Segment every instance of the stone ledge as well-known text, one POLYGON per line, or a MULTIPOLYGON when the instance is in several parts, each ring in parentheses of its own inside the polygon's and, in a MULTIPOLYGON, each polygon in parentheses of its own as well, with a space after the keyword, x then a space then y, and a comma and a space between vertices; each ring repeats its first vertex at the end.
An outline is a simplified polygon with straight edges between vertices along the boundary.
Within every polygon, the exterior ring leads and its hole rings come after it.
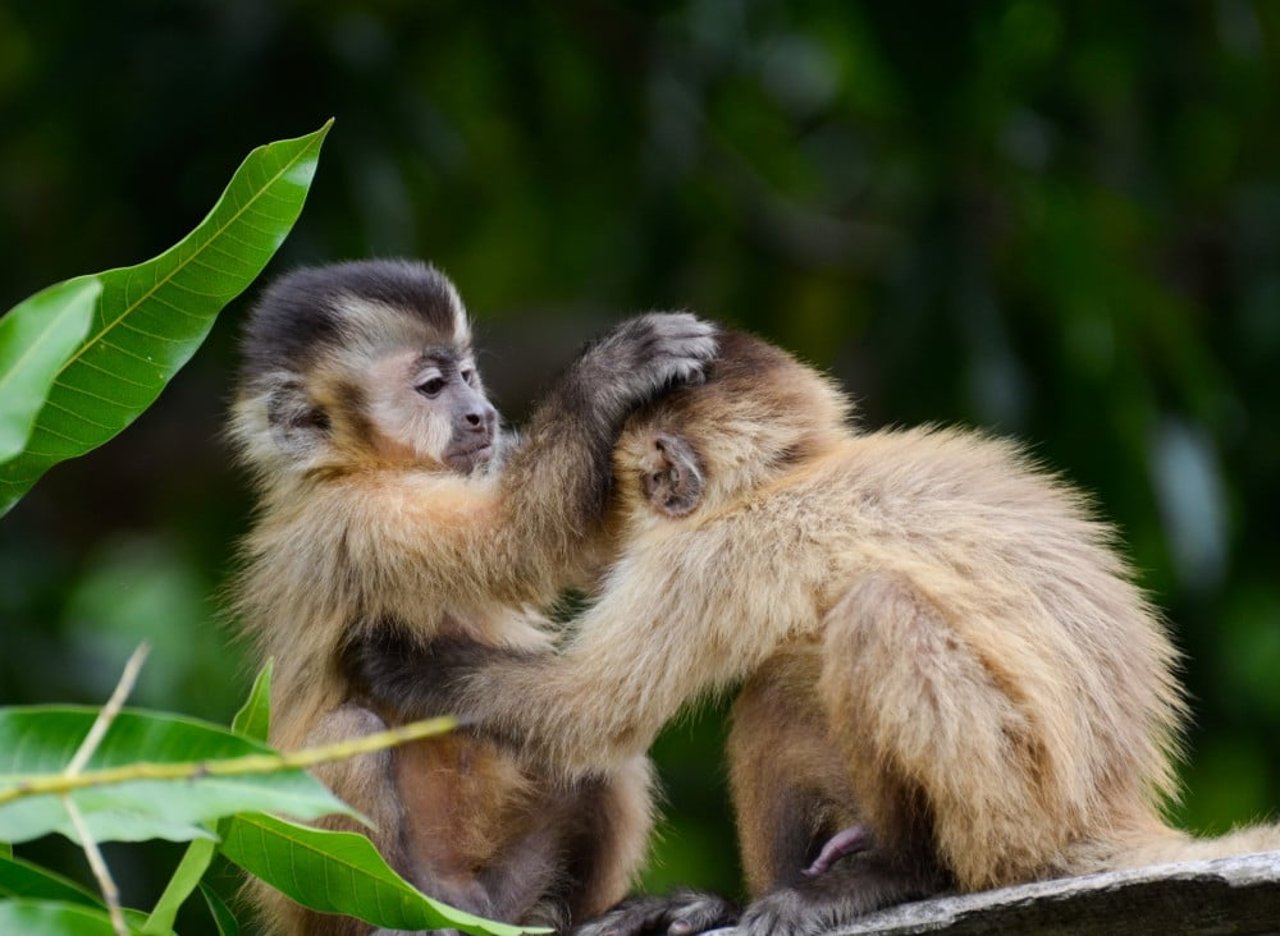
POLYGON ((831 936, 906 936, 910 934, 940 933, 956 936, 983 934, 1029 934, 1033 936, 1065 936, 1071 934, 1187 936, 1280 933, 1280 851, 1234 857, 1156 866, 1047 881, 967 895, 937 898, 903 905, 873 914, 853 925, 833 931, 831 936))

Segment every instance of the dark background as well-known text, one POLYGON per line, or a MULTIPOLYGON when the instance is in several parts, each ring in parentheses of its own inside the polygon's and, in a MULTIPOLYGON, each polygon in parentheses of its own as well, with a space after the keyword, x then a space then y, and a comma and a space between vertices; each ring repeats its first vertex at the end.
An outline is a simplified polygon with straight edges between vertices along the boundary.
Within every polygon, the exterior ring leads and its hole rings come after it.
MULTIPOLYGON (((1026 438, 1044 461, 1096 494, 1183 648, 1194 710, 1179 823, 1207 832, 1270 814, 1280 802, 1280 539, 1280 414, 1280 4, 1242 0, 1196 3, 879 3, 719 0, 655 5, 643 16, 622 3, 313 3, 9 0, 0 18, 0 309, 57 279, 149 258, 193 228, 253 145, 307 132, 336 116, 307 208, 271 270, 341 258, 405 253, 433 259, 454 277, 475 318, 488 380, 513 420, 583 338, 635 309, 685 307, 757 330, 841 377, 870 426, 952 421, 1026 438)), ((247 494, 220 440, 237 328, 253 290, 225 312, 207 344, 139 423, 93 455, 55 469, 0 526, 0 703, 104 700, 128 651, 145 636, 156 646, 135 700, 227 721, 251 675, 220 617, 219 596, 235 537, 246 529, 247 494)), ((671 727, 658 747, 669 817, 648 882, 738 887, 719 746, 718 708, 671 727)), ((154 865, 177 860, 174 847, 111 849, 131 903, 147 905, 159 891, 154 865)))

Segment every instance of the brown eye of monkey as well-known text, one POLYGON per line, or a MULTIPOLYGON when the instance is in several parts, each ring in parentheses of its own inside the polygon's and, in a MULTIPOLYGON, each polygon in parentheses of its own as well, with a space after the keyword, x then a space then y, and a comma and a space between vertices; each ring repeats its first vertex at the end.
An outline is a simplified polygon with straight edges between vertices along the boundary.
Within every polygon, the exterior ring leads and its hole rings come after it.
POLYGON ((444 387, 446 382, 443 378, 436 376, 415 387, 416 391, 424 396, 429 398, 437 396, 444 387))

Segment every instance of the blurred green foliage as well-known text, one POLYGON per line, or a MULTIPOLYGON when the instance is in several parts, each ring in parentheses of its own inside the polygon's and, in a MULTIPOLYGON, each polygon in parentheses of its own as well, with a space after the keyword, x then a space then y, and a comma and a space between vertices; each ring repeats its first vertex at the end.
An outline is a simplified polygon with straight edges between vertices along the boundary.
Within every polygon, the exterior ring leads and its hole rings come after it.
MULTIPOLYGON (((1097 494, 1184 649, 1194 711, 1181 822, 1207 832, 1273 812, 1280 803, 1280 492, 1280 5, 1258 0, 1126 4, 1035 0, 977 3, 715 0, 636 7, 598 0, 521 5, 173 0, 167 3, 9 0, 0 18, 0 308, 59 278, 148 256, 190 228, 243 152, 258 141, 302 133, 337 115, 305 214, 271 270, 344 257, 406 253, 434 259, 454 276, 478 323, 488 381, 513 419, 578 342, 612 318, 643 307, 684 306, 758 330, 837 374, 858 398, 868 425, 954 420, 1027 438, 1046 462, 1097 494)), ((208 344, 147 414, 110 446, 54 470, 0 526, 0 702, 100 701, 137 637, 156 642, 141 700, 226 721, 250 676, 218 609, 235 536, 246 528, 246 492, 219 437, 243 298, 223 315, 208 344)), ((658 746, 670 817, 650 880, 737 888, 720 753, 720 708, 671 727, 658 746)), ((159 891, 144 859, 111 858, 126 874, 126 902, 146 905, 159 891)))

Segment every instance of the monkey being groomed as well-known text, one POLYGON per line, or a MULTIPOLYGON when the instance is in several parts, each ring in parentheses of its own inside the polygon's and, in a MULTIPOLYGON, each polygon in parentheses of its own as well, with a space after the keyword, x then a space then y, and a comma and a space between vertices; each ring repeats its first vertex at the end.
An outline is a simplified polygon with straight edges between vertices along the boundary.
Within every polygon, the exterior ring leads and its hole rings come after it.
MULTIPOLYGON (((693 699, 741 684, 729 746, 732 788, 749 888, 755 899, 739 921, 748 934, 815 934, 884 906, 952 889, 972 891, 1052 876, 1280 847, 1280 829, 1256 826, 1213 840, 1195 840, 1165 825, 1160 808, 1176 794, 1172 764, 1185 711, 1169 637, 1082 495, 1029 461, 1014 445, 978 434, 937 428, 863 433, 849 425, 849 403, 829 381, 776 348, 744 334, 723 334, 709 380, 656 401, 631 418, 613 456, 622 552, 562 654, 535 656, 512 649, 453 646, 426 664, 392 631, 354 648, 346 663, 358 685, 415 716, 457 711, 477 734, 520 746, 569 778, 612 770, 646 749, 662 725, 693 699)), ((735 919, 722 900, 689 894, 627 902, 587 931, 626 934, 655 929, 678 935, 735 919)))
MULTIPOLYGON (((647 315, 630 320, 586 348, 534 412, 523 444, 504 438, 474 362, 468 320, 452 283, 429 266, 402 261, 371 261, 300 270, 268 288, 248 320, 231 433, 256 482, 258 506, 236 589, 236 610, 263 657, 274 656, 272 743, 284 749, 348 738, 408 720, 394 700, 357 693, 338 666, 339 657, 382 635, 406 642, 422 655, 451 640, 535 655, 551 652, 554 634, 531 608, 548 604, 564 586, 591 576, 608 551, 607 510, 613 446, 627 414, 673 384, 698 379, 716 347, 712 328, 688 315, 647 315)), ((650 770, 643 751, 618 759, 609 769, 565 783, 487 739, 457 734, 316 769, 321 779, 378 825, 371 837, 396 870, 426 893, 473 913, 513 922, 565 924, 600 912, 620 899, 644 856, 651 819, 650 770)), ((274 932, 352 936, 372 929, 358 920, 307 912, 263 884, 250 887, 274 932)), ((329 819, 323 826, 358 829, 349 819, 329 819)), ((430 679, 429 663, 416 674, 430 679)))

